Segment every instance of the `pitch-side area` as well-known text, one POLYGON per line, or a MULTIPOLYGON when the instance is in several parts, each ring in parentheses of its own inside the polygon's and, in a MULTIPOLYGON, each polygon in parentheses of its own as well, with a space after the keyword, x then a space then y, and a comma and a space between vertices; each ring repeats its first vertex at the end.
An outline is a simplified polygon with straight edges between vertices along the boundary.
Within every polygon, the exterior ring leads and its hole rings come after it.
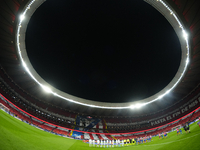
POLYGON ((117 146, 112 147, 108 146, 103 146, 103 147, 95 145, 90 147, 89 144, 82 142, 84 141, 71 139, 55 135, 38 129, 19 120, 11 116, 0 109, 0 150, 91 150, 106 149, 133 150, 200 150, 200 128, 197 124, 197 122, 190 125, 191 133, 187 133, 182 129, 183 134, 177 136, 176 131, 168 133, 168 137, 161 139, 157 136, 152 138, 152 142, 144 143, 139 145, 117 146))

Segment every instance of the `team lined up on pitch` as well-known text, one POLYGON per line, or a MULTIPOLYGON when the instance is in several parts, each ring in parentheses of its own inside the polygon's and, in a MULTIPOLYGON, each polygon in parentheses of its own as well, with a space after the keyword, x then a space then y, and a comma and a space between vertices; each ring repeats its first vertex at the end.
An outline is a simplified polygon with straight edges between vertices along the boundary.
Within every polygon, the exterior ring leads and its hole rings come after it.
MULTIPOLYGON (((152 138, 151 134, 150 136, 140 137, 135 138, 131 139, 125 139, 121 140, 119 139, 113 140, 115 139, 111 140, 93 140, 91 139, 87 140, 83 140, 83 142, 88 143, 89 143, 89 146, 104 147, 112 147, 116 146, 121 147, 126 146, 137 145, 153 141, 152 138)), ((190 133, 190 126, 189 128, 190 123, 189 122, 185 122, 187 123, 174 127, 172 131, 176 131, 177 135, 177 136, 183 134, 181 127, 182 128, 184 129, 186 133, 190 133)), ((158 139, 163 139, 168 137, 168 132, 162 132, 157 135, 160 138, 158 139)), ((197 123, 197 126, 198 124, 200 128, 200 117, 199 120, 197 123)))

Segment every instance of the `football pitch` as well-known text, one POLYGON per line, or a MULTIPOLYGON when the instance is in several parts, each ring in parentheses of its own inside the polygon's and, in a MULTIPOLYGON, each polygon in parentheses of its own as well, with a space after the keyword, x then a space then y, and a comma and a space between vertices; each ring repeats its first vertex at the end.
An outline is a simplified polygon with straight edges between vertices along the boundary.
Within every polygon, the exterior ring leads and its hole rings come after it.
POLYGON ((182 128, 183 134, 177 136, 175 132, 168 133, 168 137, 164 139, 160 139, 157 137, 153 137, 153 141, 151 142, 138 145, 127 146, 121 147, 93 147, 92 145, 90 148, 88 143, 84 143, 80 140, 76 140, 63 137, 52 134, 38 129, 19 120, 11 116, 4 112, 5 111, 0 110, 0 150, 96 150, 100 149, 133 150, 177 150, 200 150, 200 129, 197 123, 190 125, 191 133, 186 133, 182 128))

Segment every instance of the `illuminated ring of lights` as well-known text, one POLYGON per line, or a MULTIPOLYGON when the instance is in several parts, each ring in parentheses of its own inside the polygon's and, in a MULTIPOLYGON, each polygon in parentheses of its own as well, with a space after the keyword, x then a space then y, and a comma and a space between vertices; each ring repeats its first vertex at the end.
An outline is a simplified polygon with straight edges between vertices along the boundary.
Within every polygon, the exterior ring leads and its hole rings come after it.
POLYGON ((34 0, 30 0, 24 8, 20 16, 17 24, 16 37, 16 45, 20 60, 27 73, 31 76, 34 81, 39 85, 47 92, 62 99, 78 104, 82 105, 96 108, 111 109, 126 109, 128 108, 135 109, 151 103, 163 98, 165 96, 176 87, 183 77, 187 69, 189 62, 190 47, 189 42, 189 37, 181 20, 173 9, 169 6, 165 0, 153 0, 151 1, 147 0, 143 0, 151 5, 161 13, 164 14, 165 17, 173 27, 179 39, 181 45, 182 53, 182 57, 180 65, 178 70, 175 76, 169 84, 162 90, 156 94, 152 96, 145 99, 139 100, 135 102, 119 103, 113 103, 97 102, 76 97, 63 92, 55 88, 50 85, 39 76, 32 66, 29 60, 26 52, 25 43, 25 34, 28 23, 31 17, 34 12, 45 0, 39 0, 41 1, 34 0))

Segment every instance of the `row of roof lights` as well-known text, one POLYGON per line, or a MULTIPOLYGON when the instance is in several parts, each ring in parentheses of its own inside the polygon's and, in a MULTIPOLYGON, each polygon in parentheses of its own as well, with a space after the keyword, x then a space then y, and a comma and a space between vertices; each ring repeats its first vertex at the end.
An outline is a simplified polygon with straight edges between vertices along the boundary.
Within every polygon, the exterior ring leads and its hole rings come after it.
POLYGON ((166 3, 161 0, 157 0, 157 2, 159 2, 167 9, 177 22, 182 31, 183 35, 184 40, 185 39, 187 51, 186 62, 184 69, 181 75, 174 85, 168 90, 165 93, 150 101, 145 103, 138 103, 134 105, 122 107, 100 106, 92 104, 88 104, 81 102, 76 101, 62 96, 52 91, 49 87, 44 85, 37 80, 31 72, 27 66, 21 53, 20 44, 19 42, 20 30, 23 20, 24 21, 26 13, 27 13, 28 9, 30 9, 32 4, 37 0, 32 0, 21 15, 20 16, 20 20, 18 26, 17 35, 17 46, 19 55, 22 63, 24 67, 27 72, 32 78, 36 82, 43 88, 45 92, 53 94, 53 95, 68 101, 78 104, 82 105, 96 108, 113 109, 128 109, 126 108, 136 109, 141 108, 141 107, 146 105, 163 98, 163 97, 171 92, 171 90, 173 90, 180 81, 182 78, 187 68, 187 66, 189 63, 189 43, 188 39, 189 35, 188 34, 185 30, 183 26, 176 15, 169 7, 166 3))

